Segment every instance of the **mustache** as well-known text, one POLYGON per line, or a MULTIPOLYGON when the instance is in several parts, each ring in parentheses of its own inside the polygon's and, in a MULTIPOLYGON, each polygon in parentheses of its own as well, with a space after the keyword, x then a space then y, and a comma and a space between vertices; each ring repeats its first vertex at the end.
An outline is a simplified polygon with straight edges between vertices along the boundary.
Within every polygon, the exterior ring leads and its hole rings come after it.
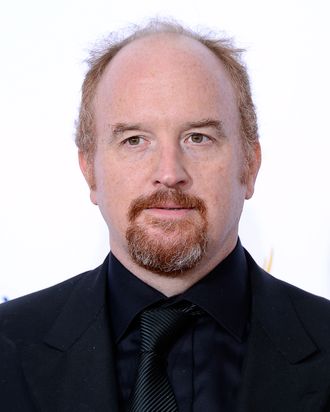
POLYGON ((204 218, 206 215, 206 206, 204 201, 200 198, 196 196, 184 193, 180 190, 176 189, 170 189, 166 190, 162 189, 155 192, 149 195, 143 195, 132 201, 128 213, 128 218, 130 222, 133 222, 139 215, 143 210, 150 208, 164 208, 170 203, 174 203, 176 207, 180 208, 191 209, 196 209, 204 218))

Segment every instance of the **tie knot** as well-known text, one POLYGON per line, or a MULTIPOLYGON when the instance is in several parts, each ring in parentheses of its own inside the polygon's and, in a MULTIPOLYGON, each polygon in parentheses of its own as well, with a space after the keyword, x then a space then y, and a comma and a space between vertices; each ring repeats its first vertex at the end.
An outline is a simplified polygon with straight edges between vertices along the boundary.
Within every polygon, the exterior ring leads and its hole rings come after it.
POLYGON ((201 313, 201 310, 194 304, 187 302, 179 303, 181 304, 165 307, 159 307, 143 311, 140 317, 141 347, 142 352, 157 352, 159 355, 165 352, 178 335, 181 329, 195 316, 201 313))

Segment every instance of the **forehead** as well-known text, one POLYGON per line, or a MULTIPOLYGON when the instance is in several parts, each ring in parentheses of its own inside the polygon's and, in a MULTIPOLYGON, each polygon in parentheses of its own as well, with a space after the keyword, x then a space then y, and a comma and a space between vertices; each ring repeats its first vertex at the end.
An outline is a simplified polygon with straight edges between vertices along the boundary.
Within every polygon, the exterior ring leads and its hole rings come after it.
POLYGON ((233 116, 237 112, 236 95, 232 82, 223 64, 217 56, 205 46, 198 41, 185 36, 171 33, 150 35, 132 42, 121 49, 108 65, 97 86, 94 103, 96 120, 98 123, 98 117, 111 116, 127 111, 130 105, 133 111, 138 106, 140 117, 145 107, 145 114, 151 116, 151 107, 156 107, 159 115, 166 113, 167 116, 182 115, 183 111, 187 116, 187 120, 193 120, 189 116, 195 117, 195 112, 199 112, 204 109, 207 118, 211 109, 215 112, 211 115, 216 116, 220 107, 224 114, 233 116))

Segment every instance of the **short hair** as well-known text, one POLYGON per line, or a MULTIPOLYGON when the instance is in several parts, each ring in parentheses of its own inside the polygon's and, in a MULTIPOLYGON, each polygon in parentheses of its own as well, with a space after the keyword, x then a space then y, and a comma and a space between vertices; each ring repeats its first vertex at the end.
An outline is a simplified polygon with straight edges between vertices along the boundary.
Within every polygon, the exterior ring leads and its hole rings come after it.
POLYGON ((240 129, 242 140, 248 163, 253 145, 258 139, 257 117, 251 94, 251 89, 246 67, 241 59, 242 49, 235 48, 230 39, 217 36, 213 33, 205 35, 186 27, 172 20, 151 19, 144 27, 133 26, 128 35, 126 30, 111 33, 101 46, 91 51, 88 61, 89 67, 83 82, 81 102, 77 124, 75 141, 80 151, 84 152, 89 160, 92 160, 96 147, 93 101, 98 83, 108 64, 124 46, 134 41, 151 35, 172 33, 185 36, 196 40, 205 46, 215 54, 223 64, 235 88, 240 119, 240 129))

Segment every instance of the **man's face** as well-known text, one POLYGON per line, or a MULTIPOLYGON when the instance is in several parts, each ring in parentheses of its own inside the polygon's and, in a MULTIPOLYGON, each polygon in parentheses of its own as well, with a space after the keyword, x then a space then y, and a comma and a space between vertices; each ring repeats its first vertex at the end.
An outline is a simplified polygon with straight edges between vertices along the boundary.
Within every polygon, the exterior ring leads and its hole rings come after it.
MULTIPOLYGON (((91 188, 91 200, 98 205, 109 228, 111 249, 117 258, 130 267, 132 262, 151 271, 161 273, 175 273, 189 270, 199 265, 214 266, 232 250, 237 240, 238 224, 245 198, 251 197, 259 163, 257 146, 254 163, 242 184, 245 159, 239 132, 240 124, 234 89, 222 64, 207 48, 195 41, 182 36, 161 34, 148 37, 133 42, 121 50, 108 66, 97 87, 94 103, 97 144, 93 167, 93 181, 88 177, 91 188)), ((85 157, 81 154, 81 164, 86 176, 87 165, 85 157)))

